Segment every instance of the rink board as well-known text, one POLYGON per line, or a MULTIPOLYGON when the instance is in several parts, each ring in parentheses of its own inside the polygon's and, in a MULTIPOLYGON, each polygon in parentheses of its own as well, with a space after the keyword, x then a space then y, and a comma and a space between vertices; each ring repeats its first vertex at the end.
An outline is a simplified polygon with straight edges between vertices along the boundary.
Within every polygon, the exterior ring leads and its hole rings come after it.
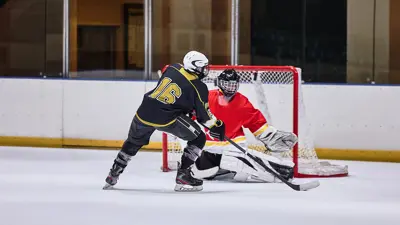
MULTIPOLYGON (((127 82, 115 81, 52 80, 34 79, 0 79, 0 145, 63 147, 102 147, 119 148, 126 137, 133 115, 140 104, 144 93, 154 87, 156 83, 136 81, 127 82)), ((330 85, 303 85, 304 102, 308 117, 313 127, 315 146, 320 158, 378 161, 400 161, 400 143, 398 139, 400 132, 400 121, 398 114, 400 107, 398 96, 400 96, 400 86, 370 86, 330 85)), ((146 149, 161 149, 161 134, 156 131, 146 149)), ((254 92, 251 86, 241 85, 239 91, 246 95, 250 95, 254 92)), ((274 90, 271 86, 267 90, 274 90)))

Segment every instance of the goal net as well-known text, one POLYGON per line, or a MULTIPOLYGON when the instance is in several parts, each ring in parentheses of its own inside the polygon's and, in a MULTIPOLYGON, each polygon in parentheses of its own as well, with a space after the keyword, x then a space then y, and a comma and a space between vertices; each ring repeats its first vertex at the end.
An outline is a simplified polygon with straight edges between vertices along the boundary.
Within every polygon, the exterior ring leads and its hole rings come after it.
MULTIPOLYGON (((326 161, 319 161, 314 147, 311 121, 307 119, 306 110, 302 94, 301 81, 301 69, 289 66, 217 66, 215 65, 210 67, 210 74, 202 81, 208 85, 209 90, 218 88, 216 85, 216 78, 224 69, 231 68, 235 69, 240 77, 240 85, 238 91, 247 97, 253 105, 261 111, 266 118, 268 123, 281 130, 290 131, 298 135, 299 141, 292 151, 277 155, 274 153, 268 152, 263 143, 257 140, 249 130, 245 129, 246 141, 247 148, 264 152, 268 154, 272 154, 282 159, 292 160, 295 164, 294 173, 296 177, 334 177, 347 176, 348 172, 347 166, 334 165, 326 161)), ((170 134, 163 133, 163 158, 162 171, 176 170, 186 144, 185 142, 170 134)), ((231 116, 235 116, 234 111, 231 116)))

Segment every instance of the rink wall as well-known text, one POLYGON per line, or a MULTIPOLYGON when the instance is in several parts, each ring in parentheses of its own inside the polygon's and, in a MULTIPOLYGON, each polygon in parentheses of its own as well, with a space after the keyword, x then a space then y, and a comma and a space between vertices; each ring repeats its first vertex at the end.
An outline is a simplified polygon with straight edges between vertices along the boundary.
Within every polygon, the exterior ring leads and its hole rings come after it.
MULTIPOLYGON (((87 147, 107 147, 116 148, 121 146, 127 134, 131 120, 142 99, 142 95, 155 86, 156 82, 121 81, 50 80, 37 79, 0 79, 0 145, 63 147, 64 146, 87 147)), ((400 86, 362 86, 340 85, 303 85, 303 93, 308 123, 312 124, 313 137, 319 158, 400 162, 400 116, 400 86)), ((156 131, 146 149, 161 149, 161 134, 156 131)), ((242 85, 239 90, 252 99, 253 87, 242 85)), ((283 115, 292 112, 288 109, 276 112, 283 115)), ((282 100, 277 100, 274 104, 289 105, 282 100)), ((291 87, 281 87, 279 91, 291 94, 284 89, 291 87)), ((273 92, 278 91, 271 87, 267 88, 273 92)), ((266 92, 270 97, 274 94, 266 92)))

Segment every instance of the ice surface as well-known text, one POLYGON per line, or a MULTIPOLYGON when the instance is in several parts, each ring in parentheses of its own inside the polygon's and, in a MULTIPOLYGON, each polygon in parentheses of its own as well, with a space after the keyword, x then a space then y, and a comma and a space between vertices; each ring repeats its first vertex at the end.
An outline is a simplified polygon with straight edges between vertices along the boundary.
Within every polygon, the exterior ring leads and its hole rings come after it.
POLYGON ((348 164, 351 175, 345 178, 320 179, 321 187, 307 192, 296 192, 281 184, 262 184, 256 183, 248 184, 221 182, 204 182, 204 191, 196 193, 177 193, 173 191, 175 173, 160 173, 161 153, 140 152, 131 161, 115 190, 101 190, 106 176, 117 152, 101 150, 55 149, 34 148, 0 147, 0 225, 159 225, 211 225, 215 224, 222 225, 302 225, 400 225, 400 164, 388 163, 353 162, 334 162, 348 164))

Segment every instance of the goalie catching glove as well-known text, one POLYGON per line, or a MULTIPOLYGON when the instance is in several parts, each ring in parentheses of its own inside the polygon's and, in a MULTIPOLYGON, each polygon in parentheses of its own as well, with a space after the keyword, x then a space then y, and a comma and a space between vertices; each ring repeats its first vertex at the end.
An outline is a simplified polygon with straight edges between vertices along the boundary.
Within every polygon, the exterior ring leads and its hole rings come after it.
POLYGON ((293 133, 291 132, 281 131, 271 126, 268 126, 266 130, 260 134, 256 136, 261 142, 263 142, 267 149, 273 152, 283 152, 290 151, 294 146, 297 142, 298 140, 297 136, 293 133))

